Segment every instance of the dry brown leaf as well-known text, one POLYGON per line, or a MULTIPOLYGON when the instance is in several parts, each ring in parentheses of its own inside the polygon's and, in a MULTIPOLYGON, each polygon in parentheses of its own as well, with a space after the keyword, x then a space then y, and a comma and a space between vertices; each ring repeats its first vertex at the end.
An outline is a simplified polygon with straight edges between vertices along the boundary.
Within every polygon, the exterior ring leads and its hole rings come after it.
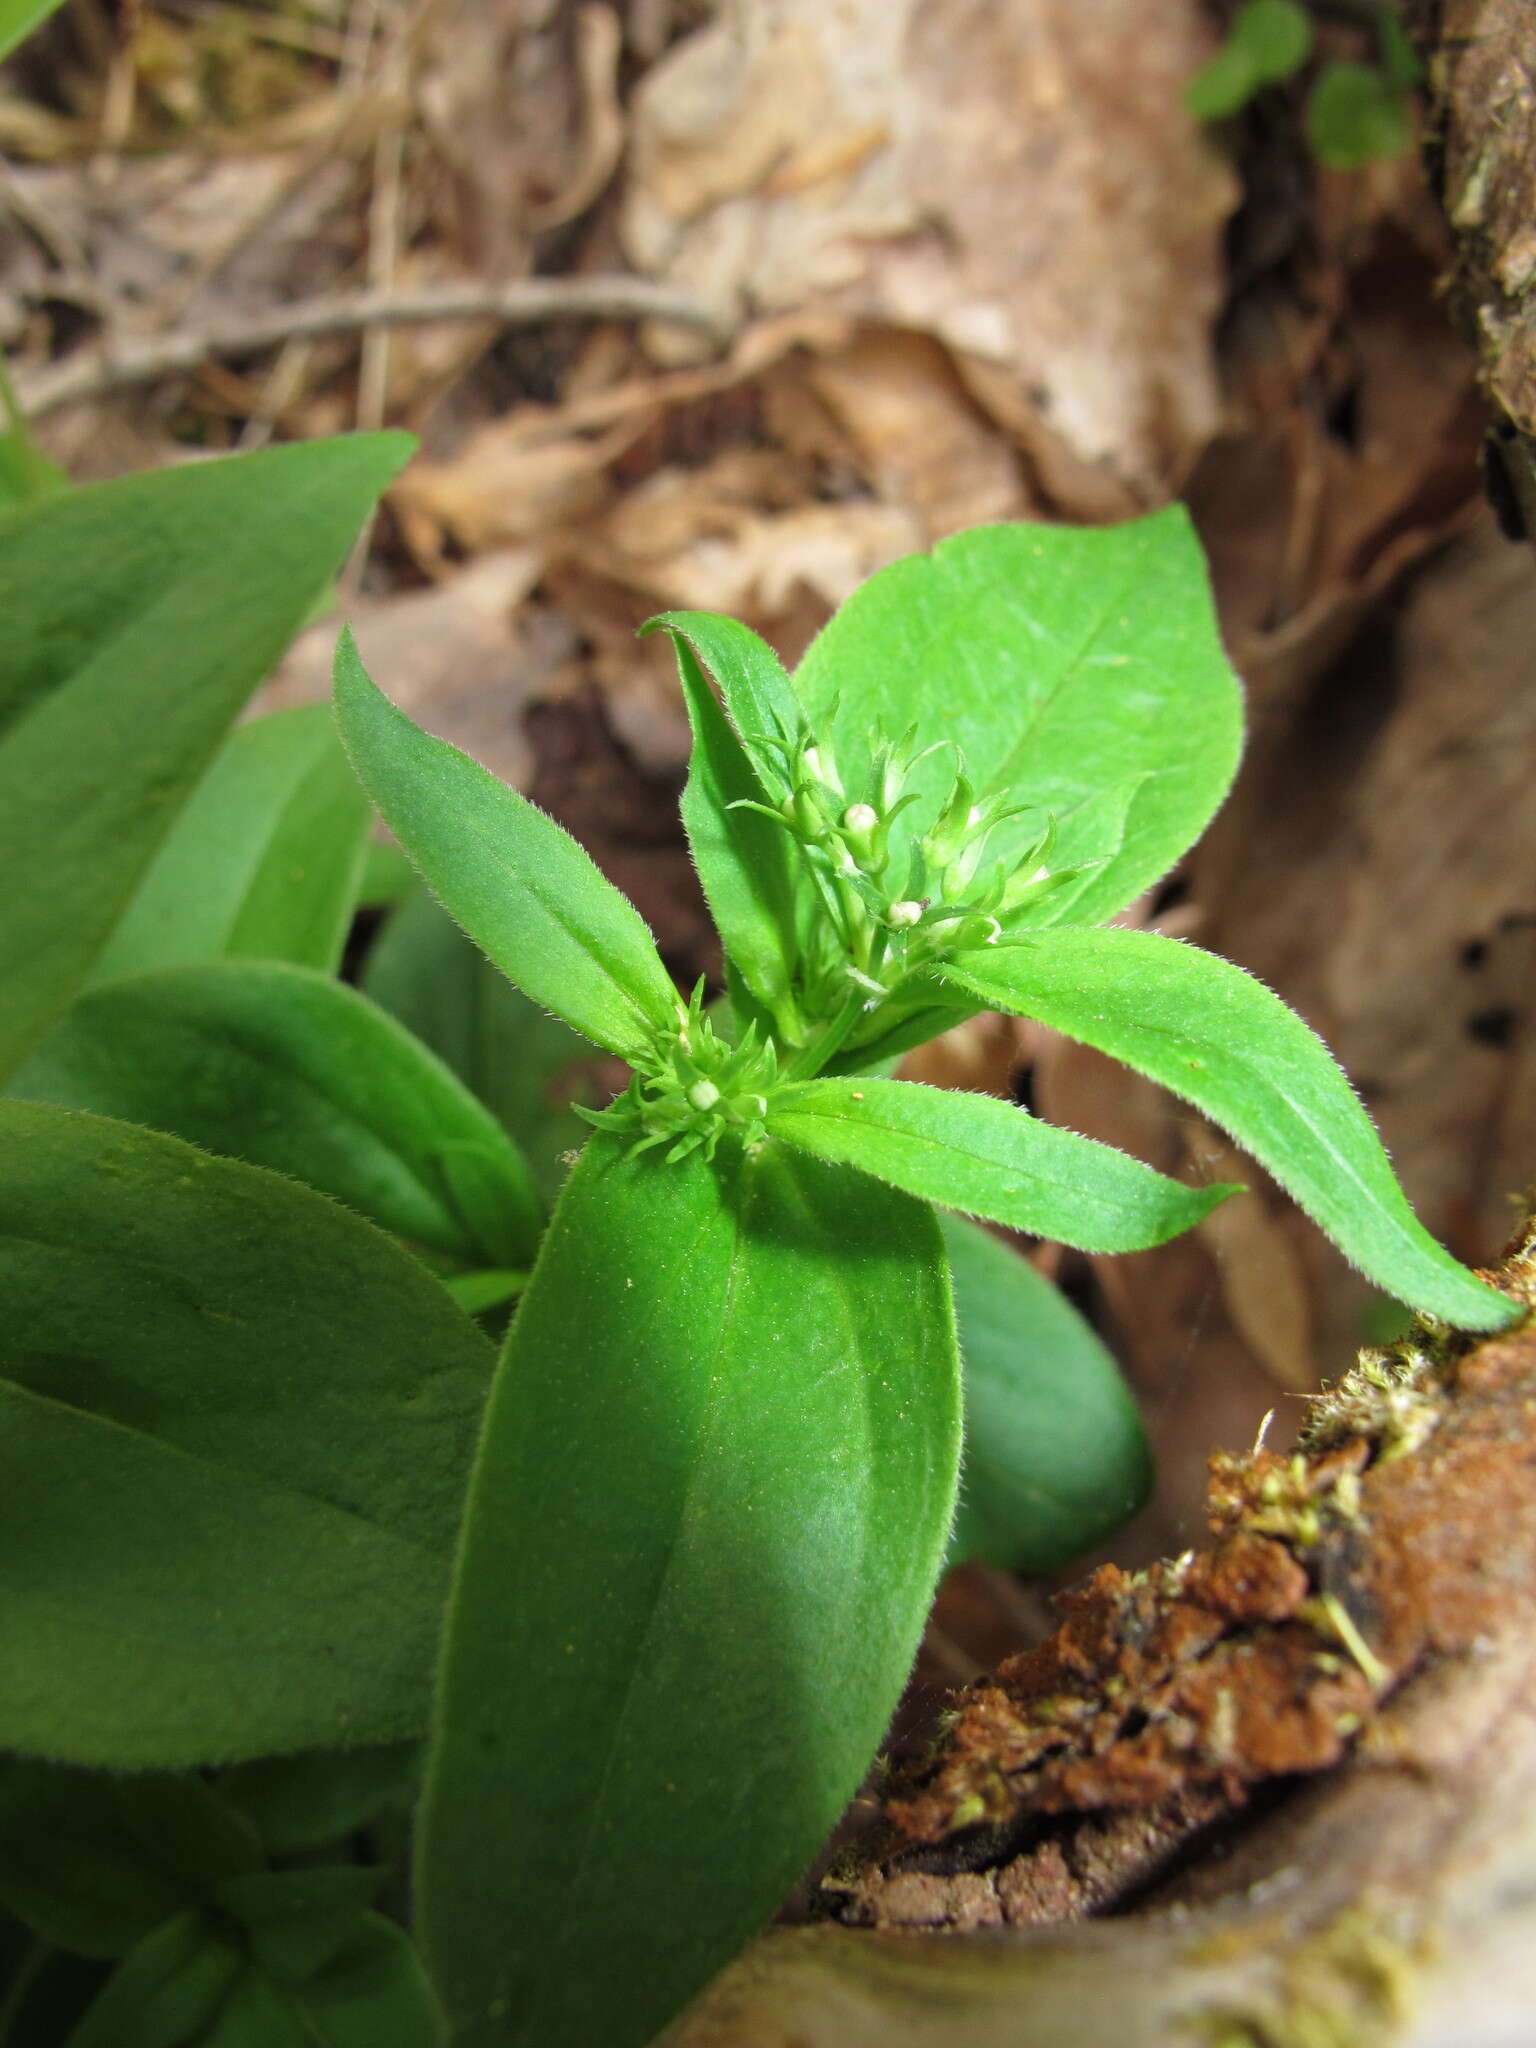
POLYGON ((810 383, 851 437, 870 482, 882 500, 915 511, 930 542, 967 526, 1023 516, 1031 509, 1021 478, 1017 456, 967 396, 944 349, 928 336, 876 329, 861 334, 847 350, 812 361, 807 370, 810 383))
POLYGON ((1214 429, 1217 411, 1208 335, 1220 296, 1219 228, 1236 195, 1229 170, 1183 112, 1177 93, 1209 45, 1195 0, 1174 0, 1151 15, 1133 0, 1105 0, 1090 10, 1065 0, 858 0, 833 10, 810 0, 727 0, 710 24, 671 50, 643 79, 635 97, 623 236, 637 266, 698 288, 728 313, 830 302, 883 323, 928 331, 956 351, 1002 369, 1072 456, 1145 500, 1162 496, 1214 429))

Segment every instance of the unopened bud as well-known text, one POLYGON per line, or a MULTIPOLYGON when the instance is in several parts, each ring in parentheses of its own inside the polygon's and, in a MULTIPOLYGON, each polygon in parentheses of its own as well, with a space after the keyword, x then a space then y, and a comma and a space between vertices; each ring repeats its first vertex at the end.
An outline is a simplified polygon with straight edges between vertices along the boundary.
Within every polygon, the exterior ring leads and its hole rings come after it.
POLYGON ((694 1109, 701 1112, 706 1112, 714 1108, 719 1102, 721 1098, 720 1090, 714 1082, 707 1078, 700 1078, 687 1088, 687 1099, 694 1109))
POLYGON ((913 900, 902 900, 892 903, 889 907, 886 914, 888 926, 898 930, 910 929, 919 923, 923 914, 923 904, 913 900))
POLYGON ((856 803, 849 806, 843 815, 843 824, 852 833, 867 833, 873 831, 879 824, 879 815, 873 807, 864 803, 856 803))

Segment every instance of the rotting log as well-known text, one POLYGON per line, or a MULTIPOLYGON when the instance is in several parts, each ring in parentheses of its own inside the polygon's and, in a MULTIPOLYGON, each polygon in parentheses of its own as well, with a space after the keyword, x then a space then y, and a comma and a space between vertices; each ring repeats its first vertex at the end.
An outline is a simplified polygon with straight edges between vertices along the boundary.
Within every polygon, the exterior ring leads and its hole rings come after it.
MULTIPOLYGON (((1068 1600, 1058 1633, 961 1694, 935 1753, 886 1792, 882 1829, 855 1867, 837 1866, 822 1883, 828 1921, 772 1931, 718 1981, 668 2039, 675 2048, 1056 2048, 1506 2048, 1536 2036, 1536 1326, 1477 1340, 1420 1322, 1400 1345, 1370 1353, 1310 1406, 1298 1453, 1213 1458, 1208 1548, 1133 1577, 1106 1567, 1068 1600)), ((1488 1277, 1536 1308, 1536 1224, 1488 1277)))

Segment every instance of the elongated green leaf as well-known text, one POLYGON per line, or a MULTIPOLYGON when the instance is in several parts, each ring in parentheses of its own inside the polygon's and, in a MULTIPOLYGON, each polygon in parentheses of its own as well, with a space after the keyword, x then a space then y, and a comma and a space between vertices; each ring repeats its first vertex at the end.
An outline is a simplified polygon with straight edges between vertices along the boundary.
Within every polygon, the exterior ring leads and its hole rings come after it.
POLYGON ((278 655, 340 559, 373 499, 401 464, 411 444, 401 435, 285 447, 85 488, 0 519, 0 870, 14 880, 0 903, 0 1073, 9 1072, 79 987, 229 723, 278 655))
POLYGON ((989 1007, 1035 1018, 1113 1056, 1191 1102, 1251 1152, 1365 1274, 1397 1298, 1470 1329, 1498 1328, 1517 1318, 1516 1306, 1477 1280, 1430 1237, 1413 1215, 1365 1111, 1328 1050, 1302 1020, 1261 983, 1226 961, 1155 933, 1115 930, 1055 932, 1038 940, 961 955, 944 976, 989 1007))
POLYGON ((768 795, 747 752, 723 713, 687 640, 674 630, 673 639, 694 739, 682 805, 683 820, 704 892, 727 953, 753 997, 786 1037, 793 1034, 793 1019, 787 1003, 796 962, 797 901, 792 856, 799 858, 786 830, 756 810, 732 809, 733 803, 765 804, 768 795))
MULTIPOLYGON (((1104 820, 1104 861, 1091 886, 1056 908, 1047 896, 1033 922, 1094 923, 1118 909, 1167 870, 1204 827, 1232 780, 1242 739, 1239 691, 1219 641, 1201 550, 1181 507, 1097 531, 1026 523, 974 528, 876 573, 845 603, 813 642, 793 681, 813 727, 829 736, 845 775, 862 773, 877 728, 895 735, 912 723, 960 745, 979 796, 1001 790, 1063 814, 1116 784, 1141 776, 1122 828, 1104 820)), ((999 828, 993 843, 999 853, 1034 837, 1039 815, 999 828)), ((933 761, 913 782, 934 791, 953 764, 933 761)))
POLYGON ((255 720, 232 734, 186 805, 91 973, 93 983, 147 969, 228 956, 276 959, 331 972, 338 966, 358 891, 370 816, 369 804, 340 747, 327 707, 313 704, 255 720))
POLYGON ((206 2029, 213 2023, 243 1967, 239 1951, 227 1935, 215 1930, 203 1915, 188 1911, 167 1921, 146 1937, 123 1961, 68 2039, 63 2048, 183 2048, 207 2038, 206 2029))
POLYGON ((674 611, 650 619, 641 632, 663 629, 689 644, 718 684, 729 718, 760 769, 771 769, 773 756, 761 747, 763 737, 793 737, 803 716, 800 699, 775 651, 750 628, 726 616, 696 611, 674 611))
POLYGON ((542 1194, 551 1201, 567 1176, 570 1161, 561 1155, 580 1150, 591 1130, 570 1106, 574 1101, 595 1109, 610 1098, 615 1084, 602 1085, 596 1070, 606 1059, 558 1018, 550 1016, 489 964, 424 888, 419 884, 389 919, 365 964, 362 980, 366 992, 436 1053, 494 1114, 519 1144, 542 1194))
POLYGON ((260 1861, 255 1832, 197 1776, 146 1774, 124 1779, 11 1757, 0 1762, 0 1899, 39 1935, 76 1953, 99 1958, 122 1956, 169 1917, 199 1905, 217 1880, 255 1869, 260 1861))
POLYGON ((0 59, 4 58, 57 9, 62 0, 0 0, 0 59))
POLYGON ((1110 1534, 1144 1503, 1154 1475, 1145 1431, 1113 1358, 1059 1290, 989 1232, 955 1216, 940 1216, 950 1264, 964 1371, 966 1427, 961 1489, 950 1555, 956 1563, 973 1557, 1001 1568, 1037 1573, 1057 1570, 1110 1534))
POLYGON ((592 1041, 626 1058, 648 1049, 657 1032, 676 1032, 676 994, 642 918, 563 828, 460 751, 422 731, 391 705, 368 678, 349 635, 343 635, 336 657, 336 705, 343 738, 360 776, 383 816, 440 901, 509 979, 592 1041))
POLYGON ((571 1177, 507 1344, 479 1456, 450 1618, 420 1848, 421 1919, 428 1958, 460 2048, 526 2043, 545 2048, 640 2048, 773 1909, 854 1790, 906 1679, 947 1533, 958 1453, 958 1394, 949 1299, 935 1223, 924 1206, 774 1145, 711 1170, 696 1154, 670 1167, 596 1138, 571 1177))
POLYGON ((14 1079, 16 1095, 115 1117, 171 1133, 212 1152, 280 1171, 340 1200, 390 1231, 471 1265, 532 1263, 544 1222, 544 1210, 520 1153, 495 1120, 425 1048, 367 998, 311 970, 262 961, 227 961, 131 976, 85 994, 14 1079))
POLYGON ((1224 1186, 1189 1189, 1112 1148, 1042 1122, 1024 1110, 985 1096, 866 1076, 822 1079, 782 1089, 769 1101, 768 1133, 818 1158, 854 1167, 935 1203, 1089 1250, 1104 1252, 1139 1250, 1165 1241, 1196 1223, 1234 1189, 1224 1186))
POLYGON ((405 1738, 425 1726, 431 1663, 468 1460, 490 1364, 489 1348, 428 1273, 371 1226, 292 1181, 105 1118, 15 1101, 0 1103, 0 1298, 7 1303, 0 1376, 0 1745, 23 1753, 128 1770, 233 1761, 292 1749, 405 1738))

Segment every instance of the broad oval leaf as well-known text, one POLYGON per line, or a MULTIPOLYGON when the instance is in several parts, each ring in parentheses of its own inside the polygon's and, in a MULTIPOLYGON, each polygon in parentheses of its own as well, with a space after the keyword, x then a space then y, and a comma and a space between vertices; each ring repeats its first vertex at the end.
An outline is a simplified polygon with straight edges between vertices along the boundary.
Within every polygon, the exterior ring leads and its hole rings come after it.
MULTIPOLYGON (((1104 817, 1102 846, 1074 845, 1076 860, 1107 855, 1088 886, 1057 902, 1045 897, 1031 923, 1096 924, 1162 875, 1196 838, 1226 794, 1241 746, 1241 695, 1220 643, 1202 552, 1183 508, 1174 508, 1101 530, 1021 523, 974 528, 877 572, 848 599, 814 640, 793 680, 812 727, 830 739, 845 776, 861 774, 876 729, 895 735, 914 723, 959 744, 980 797, 1002 789, 1061 816, 1138 776, 1123 823, 1104 817)), ((1038 815, 994 835, 998 853, 1038 832, 1038 815)), ((950 767, 933 762, 926 771, 933 791, 950 767)))
POLYGON ((11 1070, 78 989, 235 714, 276 660, 345 552, 370 505, 410 452, 406 436, 384 435, 292 446, 85 487, 0 518, 0 872, 28 881, 8 889, 0 906, 0 1074, 11 1070))
POLYGON ((344 634, 336 654, 336 706, 344 744, 382 815, 441 903, 508 978, 590 1040, 628 1059, 647 1050, 658 1033, 676 1032, 676 993, 643 919, 562 827, 458 749, 423 732, 385 698, 366 674, 349 634, 344 634))
POLYGON ((275 959, 330 972, 338 967, 359 887, 371 812, 368 802, 345 757, 326 706, 312 704, 258 718, 233 732, 183 809, 91 973, 93 983, 148 969, 227 956, 275 959))
POLYGON ((1148 1248, 1190 1228, 1234 1189, 1221 1185, 1190 1189, 1110 1147, 1040 1121, 1022 1109, 985 1096, 870 1076, 848 1076, 783 1088, 771 1097, 766 1121, 769 1134, 815 1157, 853 1167, 936 1204, 1088 1250, 1113 1253, 1148 1248))
POLYGON ((212 1152, 283 1172, 349 1205, 393 1233, 471 1266, 531 1264, 545 1216, 524 1160, 503 1129, 430 1052, 365 997, 319 973, 271 962, 227 961, 130 976, 83 995, 14 1079, 16 1095, 119 1118, 173 1134, 212 1152))
POLYGON ((598 1071, 607 1061, 589 1042, 533 1002, 489 963, 424 887, 413 879, 412 891, 387 920, 364 965, 361 984, 367 994, 429 1047, 497 1118, 521 1148, 540 1191, 551 1201, 567 1177, 571 1160, 591 1133, 571 1104, 599 1109, 613 1094, 613 1082, 603 1085, 598 1071))
POLYGON ((960 955, 944 971, 945 978, 988 1007, 1039 1020, 1124 1062, 1192 1103, 1252 1153, 1362 1272, 1398 1299, 1467 1329, 1497 1329, 1518 1318, 1519 1308, 1478 1280, 1429 1236, 1413 1215, 1367 1114, 1331 1054, 1309 1027, 1263 984, 1226 960, 1159 934, 1109 928, 1097 931, 1058 930, 1038 940, 960 955))
POLYGON ((117 1769, 173 1768, 417 1735, 427 1720, 431 1668, 469 1458, 491 1364, 490 1347, 417 1262, 363 1220, 289 1180, 123 1123, 44 1105, 0 1102, 0 1295, 7 1307, 0 1375, 0 1745, 28 1754, 117 1769))
POLYGON ((1105 1538, 1143 1505, 1154 1479, 1151 1455, 1139 1415, 1112 1356, 1058 1288, 989 1232, 956 1216, 940 1215, 950 1265, 964 1374, 966 1429, 960 1493, 950 1551, 953 1563, 975 1558, 1000 1568, 1038 1574, 1057 1570, 1105 1538))
POLYGON ((573 1172, 507 1343, 478 1456, 448 1631, 420 1842, 421 1923, 427 1956, 459 2048, 641 2048, 768 1915, 820 1844, 865 1770, 910 1669, 948 1531, 958 1456, 959 1397, 949 1290, 933 1213, 909 1199, 776 1146, 708 1168, 697 1154, 670 1166, 597 1137, 573 1172))

